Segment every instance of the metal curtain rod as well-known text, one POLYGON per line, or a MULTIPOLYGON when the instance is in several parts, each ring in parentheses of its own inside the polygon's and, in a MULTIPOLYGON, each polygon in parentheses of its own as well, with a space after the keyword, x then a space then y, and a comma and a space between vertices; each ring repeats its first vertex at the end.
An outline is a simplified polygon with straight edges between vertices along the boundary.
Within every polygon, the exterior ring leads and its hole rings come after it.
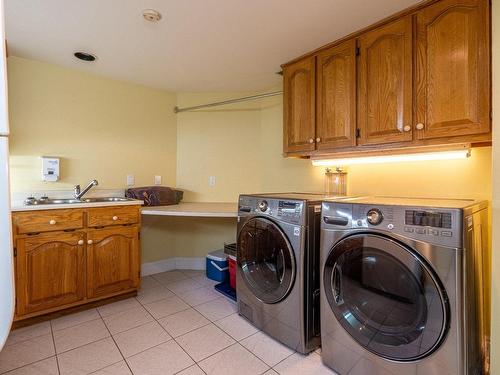
POLYGON ((281 95, 283 94, 283 91, 275 91, 277 92, 272 92, 260 94, 244 97, 209 103, 195 106, 179 108, 178 106, 174 107, 174 112, 176 113, 190 111, 199 109, 203 108, 219 106, 229 104, 259 99, 269 97, 281 95))

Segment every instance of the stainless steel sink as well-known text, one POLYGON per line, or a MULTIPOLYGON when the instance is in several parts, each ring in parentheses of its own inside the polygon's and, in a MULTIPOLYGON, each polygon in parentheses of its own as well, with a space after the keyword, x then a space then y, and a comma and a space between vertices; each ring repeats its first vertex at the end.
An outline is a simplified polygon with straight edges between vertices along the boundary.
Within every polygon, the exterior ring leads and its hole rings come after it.
POLYGON ((98 198, 91 198, 77 199, 73 198, 65 199, 57 199, 43 198, 39 199, 29 198, 25 201, 25 205, 31 206, 34 205, 55 205, 74 204, 91 203, 122 202, 133 201, 133 199, 126 198, 122 197, 100 197, 98 198))
POLYGON ((98 198, 85 198, 81 200, 81 202, 88 203, 111 202, 122 202, 133 201, 133 199, 126 198, 122 197, 100 197, 98 198))

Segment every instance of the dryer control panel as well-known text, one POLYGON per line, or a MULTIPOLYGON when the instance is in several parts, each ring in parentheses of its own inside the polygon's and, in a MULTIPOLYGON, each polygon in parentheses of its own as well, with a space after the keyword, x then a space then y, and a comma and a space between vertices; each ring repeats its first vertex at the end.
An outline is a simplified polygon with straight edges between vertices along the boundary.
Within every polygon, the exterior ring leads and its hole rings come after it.
POLYGON ((461 247, 462 241, 462 224, 463 218, 461 209, 454 209, 419 207, 360 204, 353 204, 330 202, 324 202, 322 210, 322 229, 350 230, 357 229, 367 229, 387 232, 422 241, 449 247, 461 247))
POLYGON ((264 198, 253 196, 240 196, 238 211, 238 216, 258 215, 263 216, 269 216, 279 220, 298 225, 304 225, 305 221, 305 202, 300 200, 275 199, 273 198, 264 198))

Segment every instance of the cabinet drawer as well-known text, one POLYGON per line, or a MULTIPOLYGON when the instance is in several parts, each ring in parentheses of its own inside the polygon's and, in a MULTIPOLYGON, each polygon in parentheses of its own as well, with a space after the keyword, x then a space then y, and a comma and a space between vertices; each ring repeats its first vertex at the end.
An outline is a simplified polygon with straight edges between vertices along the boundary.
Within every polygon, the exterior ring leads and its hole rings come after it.
POLYGON ((13 219, 14 223, 17 227, 17 233, 20 234, 32 233, 77 229, 83 228, 83 211, 71 209, 69 210, 50 210, 31 212, 13 213, 13 219))
POLYGON ((87 223, 88 227, 97 227, 113 225, 134 224, 139 222, 139 209, 135 206, 131 207, 109 207, 89 209, 88 214, 87 223))

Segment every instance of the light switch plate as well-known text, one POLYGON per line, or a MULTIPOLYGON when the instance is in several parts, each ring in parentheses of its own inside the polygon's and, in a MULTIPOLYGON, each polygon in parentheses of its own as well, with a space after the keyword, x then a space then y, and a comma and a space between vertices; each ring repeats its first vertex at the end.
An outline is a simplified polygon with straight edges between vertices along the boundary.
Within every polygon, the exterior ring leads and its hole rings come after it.
POLYGON ((216 184, 216 177, 214 176, 210 176, 209 179, 209 186, 214 187, 216 184))
POLYGON ((162 183, 162 176, 156 175, 154 178, 154 184, 157 185, 161 185, 162 183))
POLYGON ((135 179, 134 175, 127 175, 127 186, 131 186, 135 185, 135 179))

